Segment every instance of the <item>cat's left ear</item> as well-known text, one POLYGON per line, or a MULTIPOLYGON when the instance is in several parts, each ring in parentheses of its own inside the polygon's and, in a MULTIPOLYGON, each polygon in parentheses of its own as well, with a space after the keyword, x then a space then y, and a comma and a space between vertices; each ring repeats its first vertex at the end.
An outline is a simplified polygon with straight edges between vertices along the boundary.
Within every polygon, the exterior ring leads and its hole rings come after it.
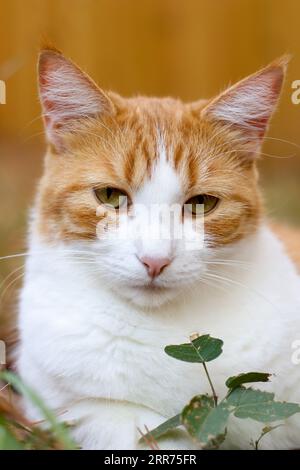
POLYGON ((284 56, 256 73, 244 79, 226 90, 210 102, 202 109, 201 114, 202 118, 220 122, 238 131, 240 136, 248 146, 250 151, 255 152, 258 150, 267 129, 268 123, 276 106, 281 90, 289 57, 284 56))
POLYGON ((91 78, 69 59, 65 57, 58 51, 54 49, 45 49, 40 53, 38 70, 39 72, 39 86, 40 96, 43 112, 46 134, 48 139, 58 150, 63 148, 64 134, 77 128, 85 119, 97 116, 102 116, 114 113, 114 105, 108 96, 93 82, 91 78))

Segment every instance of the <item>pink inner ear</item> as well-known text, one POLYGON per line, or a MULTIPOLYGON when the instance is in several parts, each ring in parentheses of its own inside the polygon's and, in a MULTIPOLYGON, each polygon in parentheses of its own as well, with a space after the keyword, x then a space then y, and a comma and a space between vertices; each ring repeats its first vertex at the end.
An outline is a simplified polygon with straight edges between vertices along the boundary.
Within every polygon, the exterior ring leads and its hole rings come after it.
POLYGON ((41 54, 39 68, 39 76, 40 94, 44 115, 44 119, 47 135, 50 141, 56 144, 58 139, 57 130, 69 130, 73 128, 80 119, 97 115, 102 114, 111 110, 111 104, 108 98, 97 87, 92 80, 79 69, 75 64, 63 57, 60 53, 53 51, 46 51, 41 54))
POLYGON ((251 127, 255 128, 258 132, 258 133, 263 132, 267 125, 268 121, 268 117, 267 116, 263 117, 258 117, 254 120, 256 121, 251 120, 247 121, 246 119, 245 122, 248 125, 246 126, 251 128, 251 127))
POLYGON ((245 133, 256 134, 258 140, 262 138, 266 130, 268 122, 275 108, 281 90, 284 74, 284 70, 282 66, 278 65, 272 65, 257 74, 243 80, 223 93, 204 109, 204 114, 213 118, 238 127, 245 133))

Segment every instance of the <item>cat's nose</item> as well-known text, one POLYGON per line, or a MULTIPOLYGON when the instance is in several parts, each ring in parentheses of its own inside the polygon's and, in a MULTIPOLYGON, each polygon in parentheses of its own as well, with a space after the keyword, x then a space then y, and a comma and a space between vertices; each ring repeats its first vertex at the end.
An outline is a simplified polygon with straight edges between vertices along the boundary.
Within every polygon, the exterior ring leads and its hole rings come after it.
POLYGON ((162 271, 171 263, 171 259, 166 257, 164 258, 154 258, 145 256, 140 258, 139 259, 143 265, 146 267, 148 274, 151 278, 154 278, 161 274, 162 271))

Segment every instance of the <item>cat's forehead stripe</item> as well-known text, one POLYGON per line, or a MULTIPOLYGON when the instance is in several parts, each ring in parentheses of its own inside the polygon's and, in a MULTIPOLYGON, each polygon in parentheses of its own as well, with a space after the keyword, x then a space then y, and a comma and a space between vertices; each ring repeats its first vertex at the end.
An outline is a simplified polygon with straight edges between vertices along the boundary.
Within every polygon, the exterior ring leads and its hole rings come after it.
POLYGON ((157 159, 152 163, 151 173, 144 182, 142 186, 136 194, 136 201, 142 203, 176 203, 182 194, 180 178, 174 167, 172 160, 168 157, 170 150, 168 151, 166 147, 163 135, 159 131, 157 139, 157 159))

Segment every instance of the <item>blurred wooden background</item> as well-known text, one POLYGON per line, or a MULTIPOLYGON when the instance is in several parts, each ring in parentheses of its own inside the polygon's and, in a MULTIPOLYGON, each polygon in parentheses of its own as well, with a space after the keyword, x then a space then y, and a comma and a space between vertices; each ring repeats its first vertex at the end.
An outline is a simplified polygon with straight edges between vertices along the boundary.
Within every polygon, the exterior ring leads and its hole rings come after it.
MULTIPOLYGON (((5 109, 1 108, 0 127, 2 133, 17 133, 33 119, 39 115, 39 107, 37 99, 35 70, 36 56, 40 43, 48 39, 86 69, 103 87, 115 89, 124 94, 142 93, 159 95, 170 94, 189 100, 211 96, 226 85, 250 73, 285 52, 291 52, 294 56, 290 69, 289 77, 300 78, 300 47, 299 34, 300 0, 66 0, 0 0, 0 78, 7 80, 8 101, 5 109)), ((280 117, 275 121, 281 133, 291 137, 297 128, 296 121, 299 113, 287 99, 281 108, 280 117)))
MULTIPOLYGON (((116 90, 126 95, 141 93, 153 95, 174 95, 186 100, 212 96, 229 84, 247 75, 286 52, 293 54, 279 111, 274 118, 264 149, 266 155, 261 164, 268 208, 270 215, 295 224, 300 224, 300 107, 291 103, 291 82, 300 78, 300 0, 0 0, 0 79, 5 80, 7 87, 7 104, 0 107, 0 256, 25 247, 26 214, 34 192, 34 184, 41 170, 43 148, 42 129, 36 85, 36 57, 41 42, 50 41, 84 68, 102 87, 116 90)), ((1 270, 9 272, 10 267, 1 270)))

